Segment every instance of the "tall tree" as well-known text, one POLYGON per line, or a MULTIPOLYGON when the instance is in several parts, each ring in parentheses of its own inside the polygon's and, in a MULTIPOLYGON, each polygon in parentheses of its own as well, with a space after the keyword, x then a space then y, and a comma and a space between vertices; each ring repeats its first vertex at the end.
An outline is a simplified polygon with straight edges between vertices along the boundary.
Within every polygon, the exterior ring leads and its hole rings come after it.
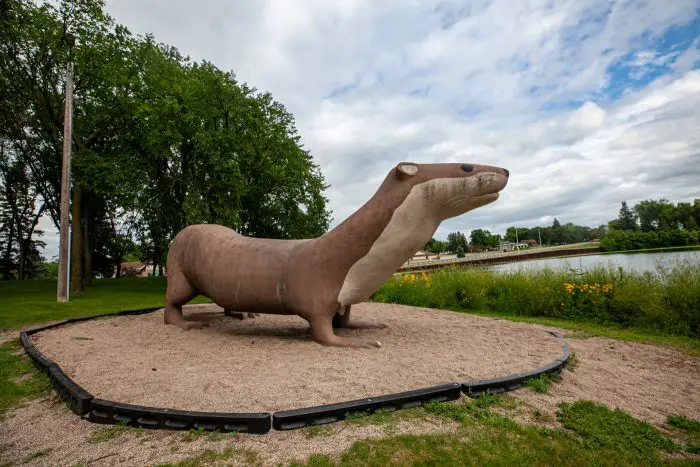
POLYGON ((447 240, 448 246, 449 251, 456 252, 460 248, 467 251, 468 246, 468 242, 464 233, 457 231, 459 232, 453 232, 448 234, 447 240))
POLYGON ((619 227, 620 230, 628 231, 632 231, 637 229, 637 219, 633 211, 627 205, 626 201, 622 201, 621 206, 618 217, 619 227))

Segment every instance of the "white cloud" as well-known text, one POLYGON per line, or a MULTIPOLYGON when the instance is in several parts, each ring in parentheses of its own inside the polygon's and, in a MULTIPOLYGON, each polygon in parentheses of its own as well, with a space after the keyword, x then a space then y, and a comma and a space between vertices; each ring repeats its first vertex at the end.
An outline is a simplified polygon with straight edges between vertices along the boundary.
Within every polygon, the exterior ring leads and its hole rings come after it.
POLYGON ((437 234, 482 227, 503 231, 509 223, 538 224, 558 219, 597 226, 615 216, 621 201, 665 197, 678 201, 700 196, 700 72, 694 69, 698 60, 697 42, 686 51, 656 51, 643 42, 642 35, 655 37, 672 25, 682 25, 696 14, 697 0, 653 1, 594 0, 583 2, 442 1, 437 3, 426 0, 394 1, 261 0, 256 2, 135 0, 107 0, 107 10, 135 33, 150 33, 197 59, 209 59, 221 68, 233 70, 241 80, 271 93, 295 115, 300 134, 331 185, 328 194, 336 225, 371 196, 388 170, 399 161, 431 162, 460 160, 503 166, 511 171, 511 181, 498 202, 445 223, 437 234), (601 94, 612 80, 607 68, 622 60, 645 66, 671 63, 673 74, 659 77, 642 90, 626 90, 619 102, 608 102, 601 94))

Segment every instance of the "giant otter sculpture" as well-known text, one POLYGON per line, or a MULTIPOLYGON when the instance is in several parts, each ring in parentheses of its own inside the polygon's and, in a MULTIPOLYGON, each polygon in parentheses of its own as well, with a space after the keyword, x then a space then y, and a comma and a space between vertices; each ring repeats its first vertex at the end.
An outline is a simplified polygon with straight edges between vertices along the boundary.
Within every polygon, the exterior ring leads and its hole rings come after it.
POLYGON ((246 237, 225 226, 206 224, 188 226, 177 234, 169 250, 167 261, 167 288, 163 321, 186 330, 202 327, 204 323, 183 319, 182 306, 199 294, 205 295, 224 309, 269 314, 296 314, 308 321, 313 339, 322 345, 352 347, 381 347, 378 341, 357 337, 335 335, 333 327, 371 327, 375 325, 350 321, 350 306, 365 300, 409 258, 429 241, 442 221, 495 201, 507 183, 509 174, 506 169, 481 165, 451 163, 421 164, 402 162, 390 171, 373 197, 341 224, 318 238, 295 240, 281 240, 246 237))

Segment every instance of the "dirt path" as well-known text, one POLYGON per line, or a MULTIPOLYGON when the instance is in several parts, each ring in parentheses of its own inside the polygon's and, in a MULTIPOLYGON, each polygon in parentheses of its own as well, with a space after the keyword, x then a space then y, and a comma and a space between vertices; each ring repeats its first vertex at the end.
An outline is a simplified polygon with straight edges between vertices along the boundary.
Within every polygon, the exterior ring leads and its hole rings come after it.
MULTIPOLYGON (((47 452, 25 465, 67 465, 94 460, 88 465, 144 465, 178 461, 201 453, 208 449, 223 451, 227 446, 236 449, 226 464, 240 465, 285 463, 294 458, 303 459, 314 453, 336 454, 346 449, 356 440, 402 433, 422 434, 454 431, 456 426, 433 419, 403 421, 388 426, 358 426, 346 423, 335 424, 323 429, 314 437, 307 429, 284 432, 273 431, 264 436, 244 435, 215 440, 207 436, 195 437, 176 432, 127 429, 117 432, 117 437, 94 444, 87 441, 96 433, 105 437, 105 427, 80 420, 54 400, 35 401, 22 408, 12 411, 0 425, 0 464, 7 462, 18 464, 31 453, 47 452)), ((565 371, 562 382, 553 385, 548 394, 537 394, 527 387, 511 394, 519 403, 516 417, 527 423, 557 425, 553 418, 559 402, 583 399, 595 400, 626 411, 639 418, 661 426, 670 412, 698 419, 700 415, 700 358, 688 356, 668 348, 623 342, 605 338, 569 339, 579 364, 573 372, 565 371), (533 417, 534 408, 550 417, 533 417)), ((490 326, 494 334, 501 334, 515 323, 479 317, 473 325, 490 326)), ((413 313, 418 309, 382 304, 383 309, 376 316, 389 316, 391 312, 413 313)), ((539 331, 545 327, 519 324, 514 329, 524 328, 539 331)), ((295 344, 305 346, 305 342, 296 340, 295 344)))

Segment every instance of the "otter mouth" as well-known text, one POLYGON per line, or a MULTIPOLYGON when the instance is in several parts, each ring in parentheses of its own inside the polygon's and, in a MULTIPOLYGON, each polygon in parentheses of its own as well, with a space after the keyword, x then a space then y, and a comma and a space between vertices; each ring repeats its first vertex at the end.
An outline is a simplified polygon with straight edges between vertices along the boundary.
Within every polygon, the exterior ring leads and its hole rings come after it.
POLYGON ((472 198, 476 207, 480 207, 495 201, 499 198, 499 191, 493 191, 495 192, 485 194, 478 196, 472 198))
POLYGON ((500 190, 474 197, 473 198, 473 199, 481 201, 481 200, 488 201, 494 201, 498 198, 500 193, 499 192, 500 190))

